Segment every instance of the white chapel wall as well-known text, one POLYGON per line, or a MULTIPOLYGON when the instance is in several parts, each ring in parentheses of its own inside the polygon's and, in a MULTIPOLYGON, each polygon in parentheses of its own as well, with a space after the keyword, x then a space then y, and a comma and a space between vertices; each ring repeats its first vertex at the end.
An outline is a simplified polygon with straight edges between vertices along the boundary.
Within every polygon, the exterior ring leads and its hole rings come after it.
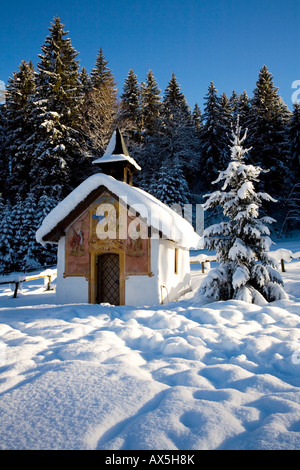
POLYGON ((160 305, 160 296, 158 278, 158 267, 159 245, 159 239, 151 239, 151 271, 154 276, 142 275, 133 275, 128 277, 125 284, 125 304, 128 305, 140 306, 151 305, 160 305))
POLYGON ((158 262, 159 280, 161 295, 164 303, 175 300, 185 292, 189 290, 191 285, 190 276, 189 251, 178 246, 174 242, 165 239, 161 239, 159 253, 158 262), (177 273, 175 273, 175 247, 177 250, 177 273))
POLYGON ((85 277, 77 276, 64 277, 63 275, 65 271, 65 237, 62 237, 59 242, 58 246, 57 267, 57 275, 56 300, 57 304, 82 303, 88 303, 88 282, 85 277))

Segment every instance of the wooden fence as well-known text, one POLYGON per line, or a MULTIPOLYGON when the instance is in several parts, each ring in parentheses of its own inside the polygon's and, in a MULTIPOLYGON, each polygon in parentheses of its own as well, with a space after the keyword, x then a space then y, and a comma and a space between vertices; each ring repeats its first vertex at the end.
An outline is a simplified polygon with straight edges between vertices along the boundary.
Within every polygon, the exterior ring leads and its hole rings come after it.
POLYGON ((47 291, 51 290, 51 282, 56 278, 57 274, 57 270, 47 270, 40 273, 31 275, 21 274, 18 273, 15 277, 11 276, 8 276, 6 280, 1 280, 1 276, 0 279, 0 285, 9 284, 14 284, 14 291, 13 298, 17 298, 18 290, 20 286, 23 282, 26 282, 38 279, 48 279, 45 291, 47 291))

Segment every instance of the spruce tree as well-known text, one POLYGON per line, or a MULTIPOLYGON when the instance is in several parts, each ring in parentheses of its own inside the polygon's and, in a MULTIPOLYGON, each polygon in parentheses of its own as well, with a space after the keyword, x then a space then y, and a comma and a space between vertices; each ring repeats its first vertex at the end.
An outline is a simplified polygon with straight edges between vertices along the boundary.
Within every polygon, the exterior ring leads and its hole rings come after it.
POLYGON ((55 198, 51 198, 45 190, 36 203, 33 197, 29 194, 25 202, 25 208, 27 208, 25 212, 27 219, 24 223, 28 225, 28 238, 29 242, 27 245, 27 250, 24 259, 24 263, 27 269, 34 269, 38 266, 43 267, 50 267, 56 264, 57 249, 55 245, 47 244, 44 246, 37 242, 35 235, 37 230, 40 226, 44 219, 57 204, 55 198))
POLYGON ((219 132, 219 141, 221 148, 220 156, 218 164, 218 168, 226 168, 228 163, 230 159, 230 140, 232 129, 233 121, 233 117, 232 108, 229 100, 226 94, 222 93, 220 100, 220 109, 219 132))
POLYGON ((160 95, 161 91, 158 86, 157 82, 151 70, 148 71, 145 83, 141 83, 141 95, 142 117, 142 129, 146 136, 151 136, 155 134, 158 130, 160 125, 161 103, 161 97, 160 95))
POLYGON ((195 130, 190 109, 184 95, 181 90, 174 73, 173 72, 171 79, 168 84, 164 94, 162 110, 162 137, 161 142, 164 158, 169 160, 169 165, 176 160, 180 163, 186 179, 191 182, 194 175, 195 168, 194 161, 196 149, 195 130))
POLYGON ((205 97, 205 101, 203 117, 203 125, 201 134, 200 157, 200 161, 198 171, 198 181, 195 185, 195 191, 201 194, 203 194, 209 190, 210 185, 210 181, 214 180, 217 176, 219 165, 223 150, 223 141, 220 141, 219 136, 222 131, 221 126, 221 111, 220 100, 213 82, 211 82, 209 86, 207 95, 205 97))
POLYGON ((1 215, 0 234, 0 273, 5 274, 15 270, 16 258, 15 248, 14 243, 14 236, 12 228, 12 223, 13 219, 12 212, 12 208, 8 201, 2 209, 1 215))
MULTIPOLYGON (((37 222, 37 203, 33 194, 29 193, 23 203, 22 231, 23 238, 26 239, 26 245, 22 254, 23 264, 26 271, 37 269, 41 267, 41 264, 35 255, 33 247, 34 247, 36 243, 35 234, 37 229, 40 224, 40 221, 37 222)), ((40 249, 42 248, 40 244, 40 249)))
POLYGON ((300 183, 300 104, 295 103, 294 105, 293 114, 290 122, 289 129, 288 137, 290 146, 290 170, 291 180, 295 183, 300 183))
POLYGON ((5 130, 4 125, 5 121, 4 116, 4 105, 0 105, 0 189, 0 199, 2 200, 5 183, 8 176, 8 166, 6 157, 5 152, 5 130))
POLYGON ((189 203, 189 190, 180 162, 176 159, 170 163, 168 160, 163 161, 162 165, 149 189, 152 195, 169 206, 179 205, 182 208, 189 203))
POLYGON ((64 31, 64 26, 57 16, 49 29, 50 33, 46 38, 38 66, 36 95, 32 117, 35 127, 35 131, 29 141, 32 150, 33 162, 30 176, 37 199, 46 188, 49 195, 59 201, 85 177, 84 172, 88 164, 84 150, 84 142, 80 131, 81 85, 78 73, 78 62, 76 58, 78 54, 72 46, 70 39, 65 37, 68 33, 64 31))
POLYGON ((23 222, 25 213, 24 210, 24 201, 22 197, 18 196, 12 209, 11 214, 11 223, 12 237, 13 249, 10 253, 10 258, 8 258, 9 263, 11 271, 24 271, 23 259, 26 252, 29 239, 28 239, 23 227, 23 222))
POLYGON ((79 74, 79 79, 81 83, 81 87, 83 95, 90 89, 90 78, 85 67, 82 67, 82 68, 79 74))
POLYGON ((238 105, 239 107, 239 97, 235 90, 233 90, 232 94, 229 100, 229 104, 231 111, 232 118, 232 122, 236 122, 237 118, 239 114, 238 105))
POLYGON ((262 171, 261 167, 245 164, 245 155, 249 150, 243 148, 243 142, 246 137, 246 132, 241 139, 239 125, 237 125, 236 131, 233 135, 230 163, 225 171, 220 171, 217 179, 214 183, 223 183, 222 188, 208 195, 205 205, 205 209, 214 207, 218 205, 222 208, 226 221, 208 227, 204 232, 205 246, 210 250, 215 250, 220 266, 211 270, 201 287, 201 293, 207 298, 215 300, 223 300, 234 299, 261 304, 286 297, 282 284, 280 273, 276 269, 268 252, 272 242, 268 225, 275 221, 269 217, 260 217, 259 213, 263 202, 273 200, 271 196, 264 192, 255 192, 255 186, 262 171))
POLYGON ((267 191, 271 191, 278 199, 280 204, 281 198, 286 192, 288 177, 288 159, 286 135, 286 131, 290 116, 287 106, 283 103, 282 99, 278 93, 278 88, 274 86, 273 77, 265 65, 260 71, 251 102, 251 111, 247 125, 250 135, 249 144, 252 148, 251 157, 255 163, 270 170, 267 176, 262 175, 261 186, 267 191))
POLYGON ((197 103, 196 103, 193 110, 192 116, 193 122, 196 132, 197 133, 201 132, 203 124, 203 120, 201 110, 197 103))
POLYGON ((294 105, 293 113, 288 130, 289 150, 290 157, 289 160, 289 173, 288 177, 289 181, 289 192, 284 201, 284 207, 285 207, 283 223, 281 229, 281 233, 288 233, 294 229, 298 229, 300 225, 300 105, 296 103, 294 105))
POLYGON ((238 101, 236 105, 237 106, 236 111, 233 116, 233 122, 237 122, 236 121, 237 116, 239 116, 239 121, 242 128, 247 128, 249 121, 251 110, 250 98, 248 96, 246 91, 244 90, 242 94, 239 96, 238 101))
POLYGON ((5 132, 6 136, 5 143, 5 151, 8 171, 6 176, 5 195, 14 204, 18 196, 25 197, 30 188, 31 182, 29 177, 32 161, 32 156, 30 151, 28 151, 27 141, 33 132, 32 118, 33 100, 35 92, 35 74, 32 62, 28 62, 22 61, 18 71, 13 74, 13 78, 10 78, 7 87, 5 110, 5 132))
POLYGON ((141 145, 135 147, 133 154, 140 165, 142 170, 137 177, 137 184, 143 189, 148 191, 152 183, 164 157, 161 146, 161 110, 162 106, 160 93, 161 93, 156 80, 151 69, 147 74, 146 81, 141 83, 141 93, 140 97, 141 103, 141 145))
POLYGON ((131 68, 124 83, 123 92, 121 95, 120 111, 119 112, 118 120, 123 130, 123 135, 127 136, 127 143, 130 147, 131 140, 132 141, 140 142, 141 124, 141 111, 140 107, 141 103, 140 96, 140 87, 137 80, 137 76, 131 68))
POLYGON ((89 150, 100 155, 103 155, 114 129, 116 122, 118 108, 117 91, 114 77, 108 66, 108 62, 105 58, 101 47, 96 59, 95 66, 92 70, 90 76, 90 80, 84 95, 84 101, 81 109, 82 121, 82 129, 86 137, 89 150))

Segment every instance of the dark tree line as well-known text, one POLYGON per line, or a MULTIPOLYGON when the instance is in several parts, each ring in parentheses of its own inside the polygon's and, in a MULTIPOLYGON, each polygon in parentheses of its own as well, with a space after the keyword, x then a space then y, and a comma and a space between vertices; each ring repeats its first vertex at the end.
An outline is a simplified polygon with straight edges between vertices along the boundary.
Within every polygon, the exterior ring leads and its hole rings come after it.
POLYGON ((300 148, 299 105, 295 104, 292 113, 282 100, 266 66, 262 67, 251 99, 245 91, 239 96, 235 91, 229 99, 224 92, 219 96, 213 81, 209 85, 202 112, 197 103, 190 108, 173 73, 163 94, 151 70, 147 74, 144 82, 139 83, 134 71, 130 70, 119 95, 113 74, 101 48, 96 58, 95 66, 89 74, 84 67, 79 67, 78 54, 71 44, 60 18, 56 17, 51 24, 35 70, 32 62, 22 62, 7 84, 5 104, 0 105, 0 272, 30 269, 56 263, 55 250, 48 246, 44 248, 35 242, 35 233, 47 213, 76 186, 98 169, 91 162, 103 154, 113 131, 117 125, 121 129, 130 152, 142 168, 134 183, 168 204, 202 203, 204 194, 210 192, 211 182, 216 179, 219 171, 226 168, 230 159, 230 137, 238 115, 241 127, 249 129, 251 151, 247 157, 249 162, 268 170, 261 178, 260 187, 277 199, 276 216, 280 227, 289 230, 299 224, 299 168, 300 148))

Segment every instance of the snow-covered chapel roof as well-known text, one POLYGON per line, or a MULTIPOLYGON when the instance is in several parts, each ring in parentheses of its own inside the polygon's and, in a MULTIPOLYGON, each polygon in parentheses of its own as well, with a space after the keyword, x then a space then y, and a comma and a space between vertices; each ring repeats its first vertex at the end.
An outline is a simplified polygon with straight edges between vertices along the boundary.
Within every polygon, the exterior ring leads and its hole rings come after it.
POLYGON ((62 233, 73 220, 78 216, 78 212, 85 210, 87 207, 86 201, 90 201, 91 197, 97 198, 97 190, 99 195, 105 188, 113 194, 118 197, 120 202, 139 213, 148 225, 161 232, 163 236, 178 243, 178 245, 188 249, 195 249, 200 248, 202 239, 194 230, 191 224, 169 207, 148 193, 138 188, 129 185, 103 173, 98 173, 93 175, 83 182, 75 189, 48 214, 36 234, 37 241, 43 244, 49 241, 53 243, 57 243, 62 233))
POLYGON ((120 161, 127 161, 131 163, 137 170, 141 170, 141 168, 135 160, 130 156, 125 143, 123 137, 118 128, 113 132, 113 133, 109 143, 105 152, 103 156, 97 159, 92 162, 94 164, 99 164, 115 162, 120 161))

